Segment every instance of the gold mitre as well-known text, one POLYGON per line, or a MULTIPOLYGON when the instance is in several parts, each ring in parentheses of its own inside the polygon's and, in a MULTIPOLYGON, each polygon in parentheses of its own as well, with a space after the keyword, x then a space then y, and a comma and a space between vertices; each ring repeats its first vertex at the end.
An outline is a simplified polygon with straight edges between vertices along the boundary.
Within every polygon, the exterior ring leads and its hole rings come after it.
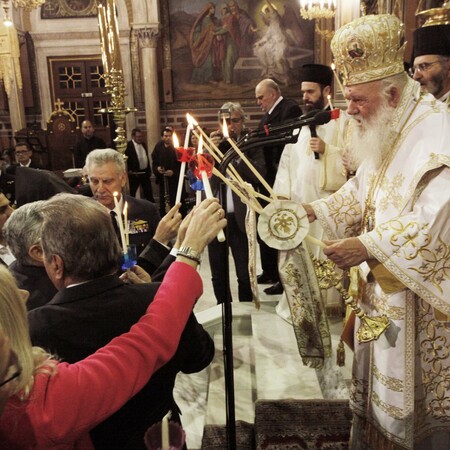
POLYGON ((404 26, 396 16, 388 14, 370 15, 358 18, 337 30, 331 42, 331 46, 338 75, 344 85, 354 85, 379 80, 400 73, 404 71, 403 57, 406 46, 404 39, 404 26))

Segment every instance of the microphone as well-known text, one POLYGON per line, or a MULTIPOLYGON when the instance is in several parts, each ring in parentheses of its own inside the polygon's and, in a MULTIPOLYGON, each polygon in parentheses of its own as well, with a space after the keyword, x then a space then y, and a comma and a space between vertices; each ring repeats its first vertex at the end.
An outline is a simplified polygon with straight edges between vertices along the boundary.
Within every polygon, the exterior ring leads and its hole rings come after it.
MULTIPOLYGON (((311 111, 307 114, 300 117, 300 120, 306 121, 309 120, 312 122, 309 125, 310 131, 313 138, 317 137, 317 133, 316 128, 317 125, 322 125, 329 122, 333 119, 338 119, 340 110, 336 109, 337 110, 318 110, 316 109, 311 111)), ((319 161, 320 156, 318 152, 314 152, 314 158, 319 161)))
MULTIPOLYGON (((314 138, 318 137, 317 136, 316 125, 314 124, 310 124, 312 125, 309 125, 311 137, 314 138)), ((319 161, 320 157, 319 153, 314 151, 314 158, 319 161)))
POLYGON ((250 132, 250 137, 260 137, 281 134, 284 132, 291 132, 292 130, 300 128, 306 125, 323 125, 339 117, 340 109, 335 109, 333 110, 314 110, 305 115, 303 115, 298 118, 294 119, 275 125, 267 124, 251 133, 250 132))
MULTIPOLYGON (((301 120, 309 119, 310 118, 314 118, 317 114, 321 112, 322 110, 315 109, 313 110, 312 110, 308 113, 300 117, 301 120)), ((311 136, 313 138, 317 137, 316 125, 317 124, 313 123, 309 125, 311 136)), ((317 161, 319 158, 319 153, 315 152, 314 153, 314 157, 317 161)))

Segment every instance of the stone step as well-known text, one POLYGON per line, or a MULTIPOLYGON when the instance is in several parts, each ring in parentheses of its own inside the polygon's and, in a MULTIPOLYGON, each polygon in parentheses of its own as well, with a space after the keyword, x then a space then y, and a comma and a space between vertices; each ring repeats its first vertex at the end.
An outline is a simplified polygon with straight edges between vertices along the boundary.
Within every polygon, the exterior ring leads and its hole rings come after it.
MULTIPOLYGON (((254 397, 255 393, 254 378, 254 353, 251 336, 233 335, 234 388, 235 406, 235 414, 236 420, 242 420, 248 422, 253 423, 254 419, 254 397)), ((223 348, 223 336, 219 333, 214 336, 216 352, 215 357, 210 367, 210 375, 208 393, 208 399, 205 423, 210 424, 226 424, 226 405, 223 348)))
POLYGON ((255 355, 255 370, 257 399, 312 399, 323 398, 315 370, 304 366, 300 358, 294 332, 291 325, 275 314, 269 315, 255 311, 252 315, 253 344, 255 355))

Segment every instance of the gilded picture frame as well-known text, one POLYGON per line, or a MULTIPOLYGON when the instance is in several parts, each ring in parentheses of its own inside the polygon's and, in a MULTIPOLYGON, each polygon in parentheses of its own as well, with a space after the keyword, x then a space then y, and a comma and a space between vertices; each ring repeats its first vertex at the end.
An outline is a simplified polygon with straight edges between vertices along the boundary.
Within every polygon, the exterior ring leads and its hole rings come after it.
MULTIPOLYGON (((163 68, 171 72, 171 90, 174 102, 181 107, 188 106, 204 106, 215 105, 227 100, 239 101, 243 104, 254 104, 254 88, 259 81, 265 78, 273 78, 278 82, 285 96, 299 97, 298 79, 296 73, 303 64, 314 62, 315 36, 314 21, 304 20, 300 16, 298 0, 274 1, 229 0, 225 3, 217 3, 200 0, 164 0, 161 13, 162 33, 163 68)), ((167 78, 163 81, 168 84, 167 78)))

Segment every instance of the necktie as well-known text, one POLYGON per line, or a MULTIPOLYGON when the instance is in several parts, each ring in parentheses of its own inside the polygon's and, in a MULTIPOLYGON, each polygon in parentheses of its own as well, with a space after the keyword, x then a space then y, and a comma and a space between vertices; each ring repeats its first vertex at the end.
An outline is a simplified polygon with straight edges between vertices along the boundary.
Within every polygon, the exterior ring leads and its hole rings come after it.
POLYGON ((116 219, 117 215, 115 211, 110 211, 110 214, 113 227, 118 238, 119 240, 120 238, 120 231, 119 226, 116 219))

